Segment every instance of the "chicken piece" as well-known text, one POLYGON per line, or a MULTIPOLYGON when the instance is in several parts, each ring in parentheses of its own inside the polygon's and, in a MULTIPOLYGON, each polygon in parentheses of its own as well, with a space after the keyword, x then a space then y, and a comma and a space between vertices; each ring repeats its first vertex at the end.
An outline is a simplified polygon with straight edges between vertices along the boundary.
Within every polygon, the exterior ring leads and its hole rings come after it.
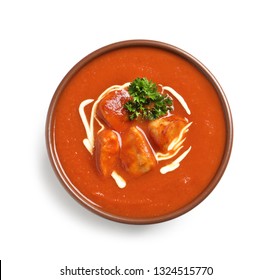
POLYGON ((95 153, 97 166, 99 171, 106 177, 111 175, 118 163, 120 147, 118 135, 114 132, 111 130, 107 129, 102 131, 97 135, 95 149, 96 147, 95 153))
POLYGON ((98 107, 97 113, 100 118, 104 121, 106 125, 115 130, 119 132, 123 131, 124 130, 128 127, 129 121, 127 113, 123 106, 130 98, 129 94, 126 90, 122 89, 124 90, 114 91, 110 93, 99 102, 98 107))
POLYGON ((152 149, 146 138, 141 130, 134 126, 133 126, 123 133, 122 138, 122 146, 120 156, 122 163, 127 172, 135 176, 139 176, 151 170, 157 163, 152 149))
POLYGON ((152 139, 160 150, 160 151, 164 153, 168 152, 169 148, 169 146, 175 138, 179 137, 180 134, 182 130, 187 124, 187 123, 183 118, 172 115, 168 117, 166 117, 160 118, 156 120, 152 121, 148 124, 148 128, 151 139, 152 139))

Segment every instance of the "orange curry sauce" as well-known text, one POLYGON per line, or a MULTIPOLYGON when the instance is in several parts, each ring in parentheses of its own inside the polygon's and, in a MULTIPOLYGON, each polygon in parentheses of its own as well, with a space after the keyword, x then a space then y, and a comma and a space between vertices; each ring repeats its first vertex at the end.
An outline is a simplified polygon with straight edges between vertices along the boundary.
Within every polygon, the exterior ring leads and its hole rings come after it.
MULTIPOLYGON (((214 87, 200 71, 188 61, 175 54, 158 48, 134 46, 129 48, 123 48, 111 51, 91 61, 76 73, 64 88, 56 104, 55 112, 53 116, 54 130, 54 146, 62 168, 78 193, 94 203, 95 207, 116 216, 138 218, 148 218, 165 215, 184 207, 202 193, 215 174, 220 164, 224 152, 226 135, 226 128, 222 107, 214 87), (139 177, 126 176, 127 185, 124 189, 119 188, 111 177, 107 178, 102 176, 97 169, 95 160, 85 147, 82 141, 86 137, 84 128, 78 112, 79 104, 86 99, 96 99, 104 90, 113 85, 121 85, 138 77, 145 77, 158 84, 171 87, 183 96, 191 111, 189 121, 193 122, 186 136, 187 138, 184 144, 184 150, 191 146, 191 151, 176 170, 163 175, 159 171, 161 167, 159 164, 151 171, 139 177)), ((178 102, 174 102, 174 113, 180 116, 187 117, 183 109, 178 102)), ((90 116, 91 104, 86 107, 86 113, 90 116)))

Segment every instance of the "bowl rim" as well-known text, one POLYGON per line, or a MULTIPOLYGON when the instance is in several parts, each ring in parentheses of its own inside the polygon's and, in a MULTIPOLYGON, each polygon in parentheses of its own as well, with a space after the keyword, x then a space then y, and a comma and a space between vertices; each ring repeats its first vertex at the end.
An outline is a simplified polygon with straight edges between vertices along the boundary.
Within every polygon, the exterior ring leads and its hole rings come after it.
POLYGON ((222 177, 225 171, 229 161, 233 144, 233 122, 231 110, 225 94, 221 86, 217 80, 207 67, 191 54, 180 48, 164 42, 152 40, 140 39, 135 39, 116 42, 102 47, 92 52, 87 55, 73 66, 64 77, 56 89, 49 106, 46 119, 45 128, 46 148, 50 163, 56 175, 60 182, 72 197, 83 206, 92 212, 107 219, 117 222, 129 224, 136 224, 140 225, 149 224, 153 224, 168 221, 178 217, 188 212, 194 208, 207 198, 217 185, 222 177), (224 151, 222 159, 213 178, 203 191, 190 203, 173 212, 164 215, 148 218, 133 218, 114 215, 103 211, 92 202, 81 194, 77 188, 70 182, 61 166, 56 152, 53 147, 53 115, 56 104, 63 90, 72 77, 83 67, 94 59, 107 53, 115 50, 129 47, 147 47, 158 48, 175 54, 188 61, 196 67, 211 83, 215 89, 219 98, 224 115, 226 130, 226 138, 224 151))

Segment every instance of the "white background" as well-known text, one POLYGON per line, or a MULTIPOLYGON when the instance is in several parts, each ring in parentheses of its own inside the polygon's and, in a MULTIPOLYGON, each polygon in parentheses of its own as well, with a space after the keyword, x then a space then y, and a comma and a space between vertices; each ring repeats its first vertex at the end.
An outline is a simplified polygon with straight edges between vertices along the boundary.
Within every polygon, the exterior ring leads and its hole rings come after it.
MULTIPOLYGON (((144 268, 152 270, 154 266, 214 266, 214 276, 197 277, 191 276, 184 279, 271 279, 270 262, 271 243, 270 216, 271 211, 270 196, 271 121, 270 84, 271 45, 270 40, 271 19, 269 1, 260 0, 254 1, 197 1, 149 0, 126 1, 122 0, 76 1, 0 1, 0 26, 1 30, 0 59, 0 149, 1 173, 0 202, 0 258, 2 262, 2 276, 4 280, 25 279, 77 279, 81 278, 60 276, 58 271, 66 265, 72 268, 83 266, 90 268, 118 266, 122 268, 144 268), (224 176, 217 187, 205 201, 189 213, 174 220, 160 224, 143 226, 128 225, 115 223, 96 216, 83 208, 68 195, 55 177, 47 157, 44 132, 47 110, 54 91, 67 71, 83 57, 98 48, 111 43, 129 39, 150 39, 163 41, 188 51, 208 67, 222 85, 232 109, 235 131, 234 145, 230 162, 224 176)), ((157 279, 149 273, 137 279, 157 279)), ((179 277, 160 276, 158 279, 183 279, 179 277)), ((85 279, 110 279, 110 277, 81 277, 85 279)), ((119 279, 136 279, 127 276, 119 279)))

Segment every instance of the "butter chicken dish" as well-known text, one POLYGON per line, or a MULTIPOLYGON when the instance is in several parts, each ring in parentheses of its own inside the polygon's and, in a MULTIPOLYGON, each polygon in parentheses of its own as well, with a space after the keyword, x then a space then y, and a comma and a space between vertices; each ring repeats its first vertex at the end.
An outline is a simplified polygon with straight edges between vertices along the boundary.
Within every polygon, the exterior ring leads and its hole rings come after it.
POLYGON ((183 50, 161 42, 145 40, 132 40, 111 44, 90 54, 75 65, 64 78, 56 90, 49 108, 46 126, 46 139, 49 156, 53 167, 61 182, 74 198, 90 210, 109 219, 120 222, 138 224, 156 223, 180 216, 199 204, 216 186, 224 172, 230 156, 233 134, 231 114, 227 100, 218 82, 203 64, 183 50))

